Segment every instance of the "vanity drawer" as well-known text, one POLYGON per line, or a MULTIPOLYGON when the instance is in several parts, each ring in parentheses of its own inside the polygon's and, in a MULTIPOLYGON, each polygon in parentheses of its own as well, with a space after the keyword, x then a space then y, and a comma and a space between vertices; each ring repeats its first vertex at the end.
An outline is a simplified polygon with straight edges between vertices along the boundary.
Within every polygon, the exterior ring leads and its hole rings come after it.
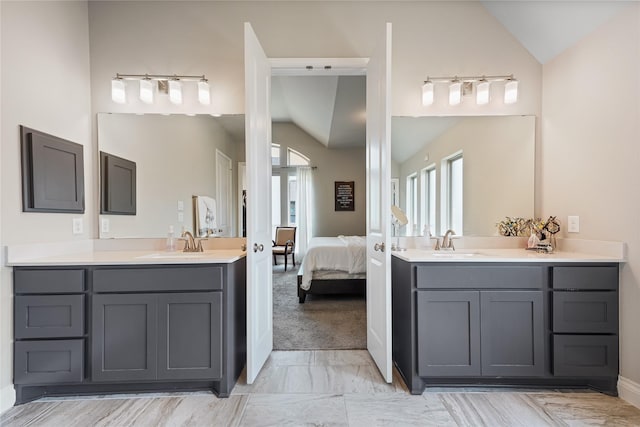
POLYGON ((213 290, 222 290, 224 275, 224 268, 220 266, 191 266, 183 267, 126 268, 115 269, 111 268, 93 270, 93 291, 99 293, 119 292, 117 293, 132 292, 192 291, 213 290))
POLYGON ((598 290, 616 290, 618 286, 618 266, 568 266, 564 267, 553 267, 552 272, 552 287, 555 289, 575 289, 598 290))
POLYGON ((44 296, 34 295, 17 295, 15 299, 15 339, 40 338, 77 337, 84 335, 84 295, 48 295, 44 296))
POLYGON ((84 282, 84 269, 55 269, 29 270, 15 269, 14 274, 15 294, 29 294, 44 293, 48 294, 61 293, 77 293, 85 291, 84 282))
POLYGON ((618 376, 618 337, 614 335, 555 335, 553 339, 554 344, 553 357, 553 372, 555 376, 590 376, 594 377, 601 376, 618 376))
POLYGON ((538 289, 542 287, 544 279, 543 267, 537 266, 512 266, 506 265, 494 266, 462 265, 458 264, 454 266, 446 265, 421 265, 416 267, 416 288, 435 288, 458 289, 465 288, 469 289, 488 288, 530 289, 538 289))
POLYGON ((553 331, 561 333, 618 333, 618 296, 617 292, 598 291, 594 292, 557 292, 552 293, 553 303, 553 331))
POLYGON ((84 374, 84 339, 70 340, 16 341, 14 345, 14 384, 42 384, 65 383, 75 383, 82 382, 84 374))

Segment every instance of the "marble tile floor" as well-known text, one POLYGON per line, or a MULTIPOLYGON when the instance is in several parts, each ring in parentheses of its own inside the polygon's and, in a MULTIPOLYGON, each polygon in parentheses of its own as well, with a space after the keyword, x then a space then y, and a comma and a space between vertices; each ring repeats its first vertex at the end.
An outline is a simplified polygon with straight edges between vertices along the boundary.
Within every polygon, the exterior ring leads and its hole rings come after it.
POLYGON ((13 408, 0 417, 0 426, 252 426, 566 426, 640 426, 640 410, 620 399, 584 390, 572 391, 490 388, 429 388, 420 396, 411 396, 397 375, 392 384, 384 383, 367 351, 324 351, 289 351, 273 352, 254 384, 248 386, 242 377, 229 398, 219 399, 209 392, 140 394, 85 397, 47 398, 13 408))

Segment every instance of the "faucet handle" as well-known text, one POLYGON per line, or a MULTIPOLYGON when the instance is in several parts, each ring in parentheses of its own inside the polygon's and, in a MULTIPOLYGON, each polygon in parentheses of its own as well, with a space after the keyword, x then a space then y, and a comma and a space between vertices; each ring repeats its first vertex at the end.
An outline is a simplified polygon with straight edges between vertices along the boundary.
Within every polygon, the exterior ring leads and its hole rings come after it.
POLYGON ((437 237, 435 237, 436 242, 434 248, 434 250, 438 251, 442 249, 441 248, 440 239, 437 237))

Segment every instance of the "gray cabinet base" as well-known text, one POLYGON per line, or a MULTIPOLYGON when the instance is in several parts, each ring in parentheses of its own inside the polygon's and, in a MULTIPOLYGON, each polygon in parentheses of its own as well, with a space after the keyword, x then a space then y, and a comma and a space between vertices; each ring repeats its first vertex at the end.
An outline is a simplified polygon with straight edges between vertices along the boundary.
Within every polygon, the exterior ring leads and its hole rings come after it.
POLYGON ((28 385, 15 385, 16 397, 16 405, 22 404, 47 396, 68 396, 105 394, 155 392, 190 391, 211 391, 218 397, 228 397, 236 381, 223 381, 205 382, 201 381, 183 382, 163 382, 141 383, 95 384, 51 385, 34 386, 28 385))

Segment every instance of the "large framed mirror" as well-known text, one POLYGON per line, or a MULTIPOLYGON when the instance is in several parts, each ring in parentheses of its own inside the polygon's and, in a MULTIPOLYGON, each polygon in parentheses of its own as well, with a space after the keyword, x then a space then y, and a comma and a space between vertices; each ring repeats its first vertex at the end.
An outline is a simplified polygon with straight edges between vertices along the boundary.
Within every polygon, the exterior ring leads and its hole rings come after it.
POLYGON ((424 235, 426 226, 433 235, 442 235, 448 229, 453 229, 457 235, 474 236, 488 236, 497 235, 496 223, 506 216, 517 217, 534 217, 535 155, 535 116, 479 116, 475 117, 392 117, 392 178, 397 179, 399 206, 406 213, 408 224, 396 228, 401 236, 424 235))
POLYGON ((218 117, 207 115, 190 115, 130 114, 100 113, 98 117, 98 152, 106 153, 135 163, 137 167, 136 186, 137 209, 135 215, 109 215, 101 214, 99 220, 100 238, 151 238, 166 237, 170 226, 179 234, 183 228, 197 235, 206 228, 209 234, 220 237, 237 237, 242 235, 242 179, 238 172, 242 167, 245 157, 244 130, 244 115, 233 115, 218 117), (210 204, 210 199, 215 201, 213 218, 206 210, 197 211, 194 196, 202 197, 210 204), (199 213, 201 226, 197 227, 199 213), (208 226, 202 226, 206 220, 208 226))

